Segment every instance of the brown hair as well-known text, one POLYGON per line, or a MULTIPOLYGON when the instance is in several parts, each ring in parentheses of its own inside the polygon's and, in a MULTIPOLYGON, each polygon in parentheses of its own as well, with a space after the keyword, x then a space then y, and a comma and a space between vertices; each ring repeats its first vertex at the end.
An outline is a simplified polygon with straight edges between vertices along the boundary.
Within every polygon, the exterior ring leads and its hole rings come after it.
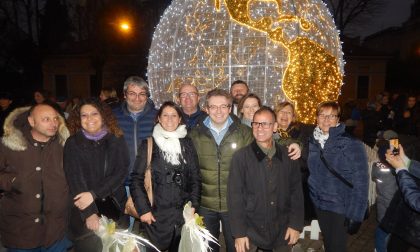
POLYGON ((90 98, 88 99, 83 99, 71 113, 68 119, 68 128, 72 136, 82 128, 81 123, 81 119, 80 112, 81 108, 85 105, 90 105, 96 108, 100 114, 104 123, 104 125, 108 128, 108 132, 118 137, 122 136, 123 134, 122 130, 118 127, 118 123, 110 107, 106 103, 98 101, 97 99, 90 98))
POLYGON ((105 87, 101 89, 101 92, 108 98, 118 98, 117 93, 115 89, 111 87, 105 87))
POLYGON ((218 96, 222 96, 229 100, 229 105, 233 104, 232 103, 232 97, 229 92, 223 89, 216 88, 212 90, 211 90, 207 93, 205 102, 205 106, 208 106, 208 100, 212 97, 218 96))
POLYGON ((317 117, 319 115, 321 110, 325 108, 333 108, 331 109, 337 112, 338 119, 341 115, 341 110, 340 106, 337 101, 324 101, 326 102, 321 102, 317 107, 316 113, 317 117))
POLYGON ((259 107, 261 107, 262 106, 261 99, 258 97, 259 96, 253 93, 248 93, 250 94, 245 95, 240 101, 238 105, 237 112, 238 110, 238 115, 241 119, 243 116, 243 114, 239 111, 241 111, 245 102, 248 98, 253 98, 257 100, 259 107))

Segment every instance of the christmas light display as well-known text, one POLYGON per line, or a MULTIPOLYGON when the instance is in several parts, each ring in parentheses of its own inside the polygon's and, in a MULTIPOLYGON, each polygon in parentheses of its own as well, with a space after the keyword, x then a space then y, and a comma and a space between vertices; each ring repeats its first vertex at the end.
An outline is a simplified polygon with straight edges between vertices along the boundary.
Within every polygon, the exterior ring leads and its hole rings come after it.
POLYGON ((149 56, 148 78, 152 96, 158 105, 167 100, 175 100, 179 84, 190 83, 197 87, 201 95, 216 87, 229 89, 232 82, 239 79, 246 81, 252 91, 260 96, 264 104, 273 106, 281 101, 288 100, 295 104, 299 120, 308 123, 315 122, 315 109, 319 102, 337 99, 341 89, 344 64, 339 35, 325 4, 320 0, 296 0, 292 1, 270 0, 173 0, 161 19, 155 31, 149 56))

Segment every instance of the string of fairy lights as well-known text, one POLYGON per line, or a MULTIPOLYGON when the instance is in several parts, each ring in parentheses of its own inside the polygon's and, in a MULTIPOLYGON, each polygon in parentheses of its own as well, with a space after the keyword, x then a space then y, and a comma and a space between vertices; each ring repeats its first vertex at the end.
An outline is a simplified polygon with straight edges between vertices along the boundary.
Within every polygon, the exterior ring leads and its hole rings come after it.
POLYGON ((280 101, 289 100, 295 104, 299 120, 308 123, 314 123, 316 105, 321 101, 337 99, 340 92, 344 70, 344 63, 339 34, 325 4, 320 0, 296 0, 292 1, 270 0, 174 0, 163 15, 155 31, 149 55, 148 74, 149 84, 153 98, 158 105, 167 100, 172 100, 176 98, 178 87, 183 83, 192 83, 203 94, 216 87, 228 89, 233 81, 239 79, 246 81, 252 91, 260 96, 264 104, 273 106, 280 101))

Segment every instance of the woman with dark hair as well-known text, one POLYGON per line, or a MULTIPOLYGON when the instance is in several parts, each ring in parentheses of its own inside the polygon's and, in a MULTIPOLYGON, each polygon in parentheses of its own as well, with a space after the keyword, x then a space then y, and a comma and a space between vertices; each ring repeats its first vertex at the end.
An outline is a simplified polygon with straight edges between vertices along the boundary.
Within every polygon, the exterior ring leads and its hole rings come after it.
POLYGON ((153 206, 150 202, 145 191, 144 182, 147 160, 148 145, 146 139, 141 143, 131 178, 130 190, 134 203, 136 209, 140 217, 141 222, 145 223, 146 233, 151 242, 161 250, 178 251, 181 228, 184 223, 183 214, 183 207, 190 200, 194 208, 198 210, 201 190, 201 182, 198 165, 198 158, 193 144, 190 138, 186 136, 187 134, 186 126, 182 123, 182 114, 180 109, 172 102, 164 102, 157 114, 157 122, 153 131, 153 145, 151 162, 152 176, 153 200, 153 206))
POLYGON ((309 148, 308 165, 310 174, 308 180, 311 198, 314 204, 320 227, 324 240, 325 252, 347 251, 346 247, 348 234, 355 234, 358 230, 364 218, 366 212, 368 199, 368 164, 366 152, 362 143, 346 133, 344 124, 339 122, 341 109, 337 102, 333 101, 327 101, 318 105, 317 112, 317 125, 309 141, 309 148))
MULTIPOLYGON (((87 99, 82 101, 71 114, 68 120, 68 127, 71 134, 64 147, 64 168, 70 191, 74 201, 74 205, 71 210, 69 228, 75 251, 102 251, 102 243, 99 237, 92 232, 99 228, 99 220, 102 209, 98 203, 111 200, 114 207, 123 206, 127 200, 124 185, 124 181, 128 174, 129 159, 127 147, 121 131, 118 127, 117 122, 109 106, 94 99, 87 99)), ((118 216, 114 219, 118 222, 118 216)))
POLYGON ((262 105, 260 98, 255 94, 254 93, 250 93, 246 95, 245 95, 240 101, 238 105, 238 116, 241 120, 242 123, 250 127, 251 127, 251 123, 253 119, 253 117, 255 113, 262 105))

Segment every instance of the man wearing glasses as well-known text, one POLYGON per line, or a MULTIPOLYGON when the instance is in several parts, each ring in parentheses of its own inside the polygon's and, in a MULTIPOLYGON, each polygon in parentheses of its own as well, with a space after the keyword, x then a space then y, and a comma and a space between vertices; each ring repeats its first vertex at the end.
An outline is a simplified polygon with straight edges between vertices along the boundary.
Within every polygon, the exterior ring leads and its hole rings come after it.
POLYGON ((116 107, 113 111, 117 119, 119 126, 124 131, 124 137, 129 149, 130 159, 130 173, 131 173, 137 153, 138 144, 144 139, 152 135, 153 127, 154 127, 157 110, 155 109, 153 101, 149 98, 150 94, 148 85, 141 77, 135 76, 128 77, 124 83, 123 91, 125 100, 121 104, 121 106, 116 107))
POLYGON ((178 105, 180 104, 184 121, 187 127, 188 132, 199 123, 198 122, 208 115, 200 109, 199 104, 199 95, 198 91, 196 87, 190 84, 183 84, 179 89, 178 105))
POLYGON ((232 233, 235 239, 235 247, 237 252, 258 251, 291 251, 291 246, 297 242, 299 234, 303 227, 304 213, 303 196, 301 182, 301 175, 298 161, 291 160, 286 147, 276 143, 273 138, 273 133, 277 128, 276 115, 270 108, 262 106, 254 115, 251 125, 255 141, 238 151, 233 155, 228 183, 228 206, 232 233))
MULTIPOLYGON (((227 181, 230 169, 230 165, 233 154, 239 149, 249 144, 253 139, 251 131, 248 126, 242 124, 238 118, 230 115, 232 103, 232 98, 227 91, 220 89, 213 89, 207 93, 205 104, 207 115, 196 127, 191 130, 190 136, 193 141, 197 151, 202 179, 202 186, 201 205, 198 213, 203 216, 205 225, 212 235, 218 238, 220 233, 220 220, 222 223, 222 229, 226 245, 227 252, 235 251, 234 242, 230 228, 226 198, 227 196, 227 181)), ((218 252, 219 248, 215 243, 210 244, 213 252, 218 252)))

